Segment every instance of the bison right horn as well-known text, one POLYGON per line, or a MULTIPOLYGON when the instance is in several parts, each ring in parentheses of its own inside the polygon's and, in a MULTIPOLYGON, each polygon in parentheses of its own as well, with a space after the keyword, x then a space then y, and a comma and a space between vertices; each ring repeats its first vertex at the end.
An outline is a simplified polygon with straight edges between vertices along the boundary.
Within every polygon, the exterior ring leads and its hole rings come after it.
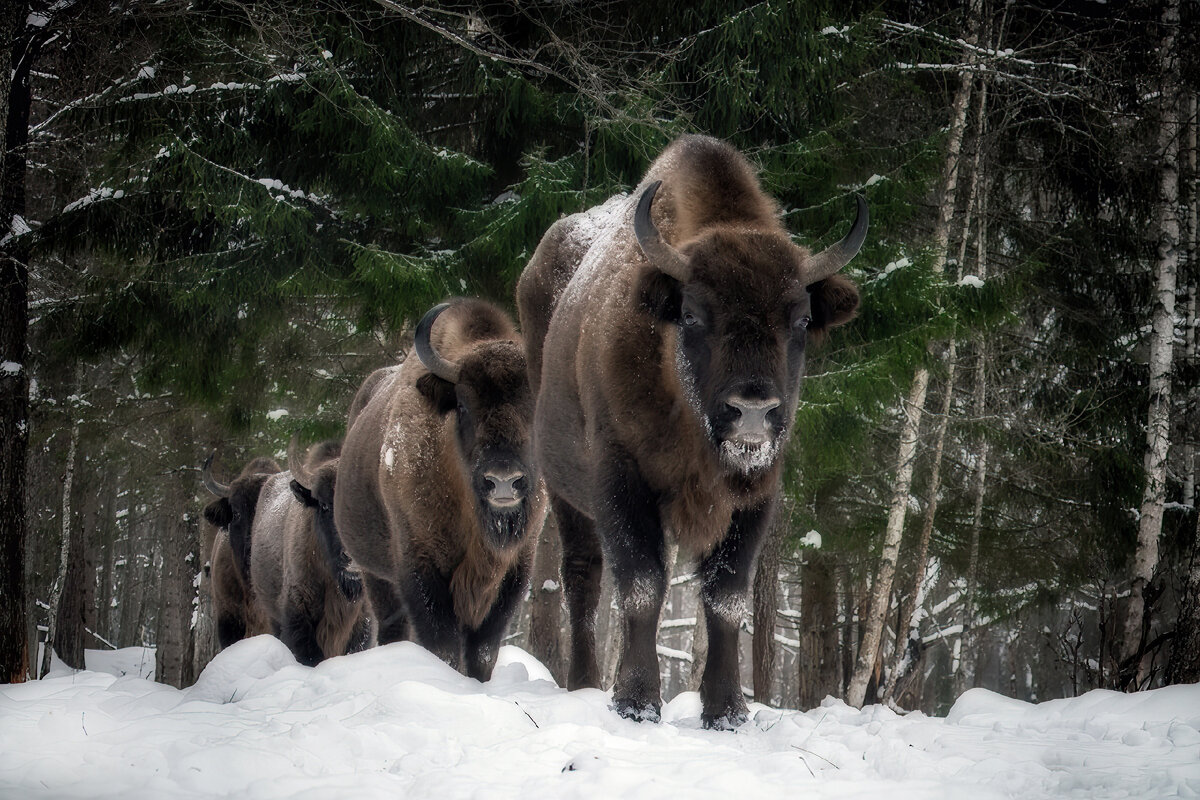
POLYGON ((820 253, 813 256, 809 259, 804 280, 809 284, 823 280, 838 272, 857 254, 865 239, 868 227, 869 215, 867 203, 861 195, 855 194, 857 207, 856 218, 849 233, 841 240, 820 253))
POLYGON ((414 335, 414 345, 417 357, 424 366, 434 375, 452 383, 457 383, 460 371, 460 365, 443 358, 433 347, 431 341, 431 332, 433 324, 437 317, 452 304, 442 303, 429 310, 419 322, 414 335))
POLYGON ((651 218, 650 211, 653 200, 662 181, 655 181, 646 188, 640 198, 634 217, 634 231, 639 245, 647 260, 656 268, 679 281, 686 283, 690 275, 690 269, 684 256, 672 246, 663 240, 651 218))
POLYGON ((211 471, 211 467, 217 450, 213 450, 206 459, 202 468, 202 476, 205 487, 213 494, 218 497, 227 498, 231 496, 233 492, 230 486, 220 483, 213 478, 211 471))

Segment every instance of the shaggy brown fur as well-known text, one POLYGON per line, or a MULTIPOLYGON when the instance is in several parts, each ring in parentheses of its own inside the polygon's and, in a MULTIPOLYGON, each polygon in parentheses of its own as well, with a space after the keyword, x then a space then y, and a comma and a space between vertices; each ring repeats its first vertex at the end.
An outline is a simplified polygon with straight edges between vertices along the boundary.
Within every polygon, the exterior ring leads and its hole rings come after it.
MULTIPOLYGON (((319 509, 302 502, 293 486, 294 475, 288 471, 271 477, 262 488, 252 535, 254 557, 251 564, 252 585, 262 611, 270 623, 272 632, 288 645, 301 663, 312 665, 324 659, 360 648, 369 642, 368 625, 361 596, 346 598, 319 540, 319 509)), ((305 469, 315 477, 313 490, 328 507, 332 504, 340 447, 335 441, 313 446, 305 460, 305 469)))
POLYGON ((414 354, 398 366, 372 374, 359 392, 365 401, 349 428, 343 450, 335 509, 337 527, 353 562, 365 572, 367 593, 378 621, 380 644, 407 638, 409 623, 415 639, 451 664, 482 680, 489 677, 504 627, 526 582, 545 509, 544 491, 531 473, 531 488, 524 500, 524 529, 499 542, 484 527, 478 484, 480 467, 496 449, 508 452, 527 465, 533 407, 521 340, 507 314, 480 300, 459 300, 437 317, 429 340, 439 355, 462 366, 457 384, 435 377, 414 354))
POLYGON ((256 603, 250 581, 250 533, 262 487, 269 477, 280 472, 280 466, 272 459, 259 457, 250 461, 228 488, 229 495, 212 501, 204 509, 204 517, 216 530, 210 558, 211 582, 219 645, 223 648, 243 638, 269 632, 269 625, 256 603))
POLYGON ((245 581, 230 544, 228 530, 220 529, 216 531, 210 562, 210 584, 220 646, 224 648, 238 640, 270 632, 270 625, 256 602, 250 585, 245 581))
POLYGON ((602 540, 622 596, 628 634, 614 695, 618 711, 637 718, 656 717, 660 703, 652 633, 663 592, 663 534, 700 558, 711 644, 702 692, 706 724, 734 724, 746 714, 737 679, 736 623, 760 535, 772 514, 804 362, 805 324, 809 343, 852 318, 858 303, 857 289, 842 276, 805 280, 811 253, 793 244, 779 219, 777 204, 761 190, 753 167, 733 148, 709 137, 687 136, 674 143, 656 160, 635 192, 554 224, 519 280, 517 296, 537 402, 535 421, 537 455, 563 532, 563 574, 574 632, 571 688, 598 683, 593 628, 602 540), (649 213, 662 239, 676 249, 687 266, 686 284, 648 262, 634 233, 635 208, 646 189, 661 181, 649 213), (735 403, 775 405, 765 418, 773 433, 772 446, 744 456, 727 433, 742 415, 735 403))

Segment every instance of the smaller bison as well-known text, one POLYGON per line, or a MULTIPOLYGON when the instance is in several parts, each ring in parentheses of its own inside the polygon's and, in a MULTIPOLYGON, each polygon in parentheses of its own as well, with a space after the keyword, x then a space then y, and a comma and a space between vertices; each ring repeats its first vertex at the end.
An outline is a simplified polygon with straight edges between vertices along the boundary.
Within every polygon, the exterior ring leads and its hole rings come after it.
POLYGON ((413 358, 369 376, 356 398, 341 458, 339 488, 335 496, 335 518, 349 554, 365 573, 365 588, 384 644, 411 637, 454 667, 481 681, 490 678, 505 627, 527 585, 533 553, 546 510, 545 495, 531 461, 531 424, 535 402, 528 383, 523 345, 509 316, 492 305, 478 300, 458 300, 435 307, 417 324, 413 358))
POLYGON ((215 451, 206 460, 202 469, 204 484, 218 498, 207 505, 203 513, 206 520, 217 529, 210 558, 211 582, 214 612, 216 618, 218 641, 222 649, 243 638, 269 632, 269 624, 256 602, 250 579, 250 532, 262 486, 267 479, 280 471, 279 464, 268 458, 257 458, 251 461, 230 485, 223 484, 214 479, 211 469, 215 451))
POLYGON ((273 632, 289 647, 299 662, 311 667, 326 658, 366 647, 371 639, 370 624, 364 613, 361 578, 352 571, 333 523, 332 504, 338 468, 339 443, 329 441, 312 447, 303 462, 297 457, 295 442, 289 450, 289 471, 271 477, 262 489, 252 534, 253 556, 251 567, 252 584, 273 632))

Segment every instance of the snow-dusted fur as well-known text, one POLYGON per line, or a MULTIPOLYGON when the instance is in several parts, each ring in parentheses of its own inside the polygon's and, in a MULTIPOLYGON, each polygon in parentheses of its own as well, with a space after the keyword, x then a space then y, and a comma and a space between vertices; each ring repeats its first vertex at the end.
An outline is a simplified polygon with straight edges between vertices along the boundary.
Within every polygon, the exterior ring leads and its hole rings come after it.
POLYGON ((480 300, 458 300, 436 318, 429 341, 439 355, 461 366, 457 384, 433 375, 414 354, 398 366, 371 374, 356 398, 342 454, 335 508, 336 523, 350 557, 362 569, 381 644, 411 637, 471 677, 488 678, 509 619, 526 587, 536 542, 545 513, 545 494, 530 461, 533 406, 523 347, 511 319, 499 309, 480 300), (489 508, 480 490, 487 465, 502 457, 509 463, 523 465, 530 489, 518 506, 503 514, 489 508))
POLYGON ((603 551, 616 579, 627 627, 613 698, 620 713, 640 719, 657 717, 661 702, 654 633, 665 587, 664 534, 700 559, 710 647, 702 685, 706 721, 715 726, 735 724, 746 715, 738 677, 736 642, 738 618, 760 538, 771 518, 804 364, 804 343, 853 317, 859 297, 853 283, 836 274, 821 280, 810 279, 811 253, 793 244, 779 219, 776 203, 761 190, 752 165, 729 145, 709 137, 689 136, 675 141, 654 163, 635 192, 559 221, 547 232, 518 283, 517 298, 537 403, 534 431, 538 458, 563 537, 563 574, 573 636, 570 686, 599 685, 593 625, 603 551), (687 280, 644 256, 633 226, 639 200, 660 181, 650 214, 660 237, 680 254, 687 280), (749 437, 741 433, 741 401, 771 407, 749 437))

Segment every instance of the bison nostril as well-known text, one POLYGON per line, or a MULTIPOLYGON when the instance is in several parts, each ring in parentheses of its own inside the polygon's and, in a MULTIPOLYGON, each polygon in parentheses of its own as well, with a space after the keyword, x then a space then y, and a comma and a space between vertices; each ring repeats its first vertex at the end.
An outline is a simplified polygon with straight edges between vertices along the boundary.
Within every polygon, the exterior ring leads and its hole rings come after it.
POLYGON ((519 493, 523 494, 527 491, 528 485, 528 480, 524 477, 519 477, 513 483, 514 489, 519 493))
POLYGON ((483 481, 485 490, 490 494, 496 489, 496 482, 490 478, 485 477, 483 481))

